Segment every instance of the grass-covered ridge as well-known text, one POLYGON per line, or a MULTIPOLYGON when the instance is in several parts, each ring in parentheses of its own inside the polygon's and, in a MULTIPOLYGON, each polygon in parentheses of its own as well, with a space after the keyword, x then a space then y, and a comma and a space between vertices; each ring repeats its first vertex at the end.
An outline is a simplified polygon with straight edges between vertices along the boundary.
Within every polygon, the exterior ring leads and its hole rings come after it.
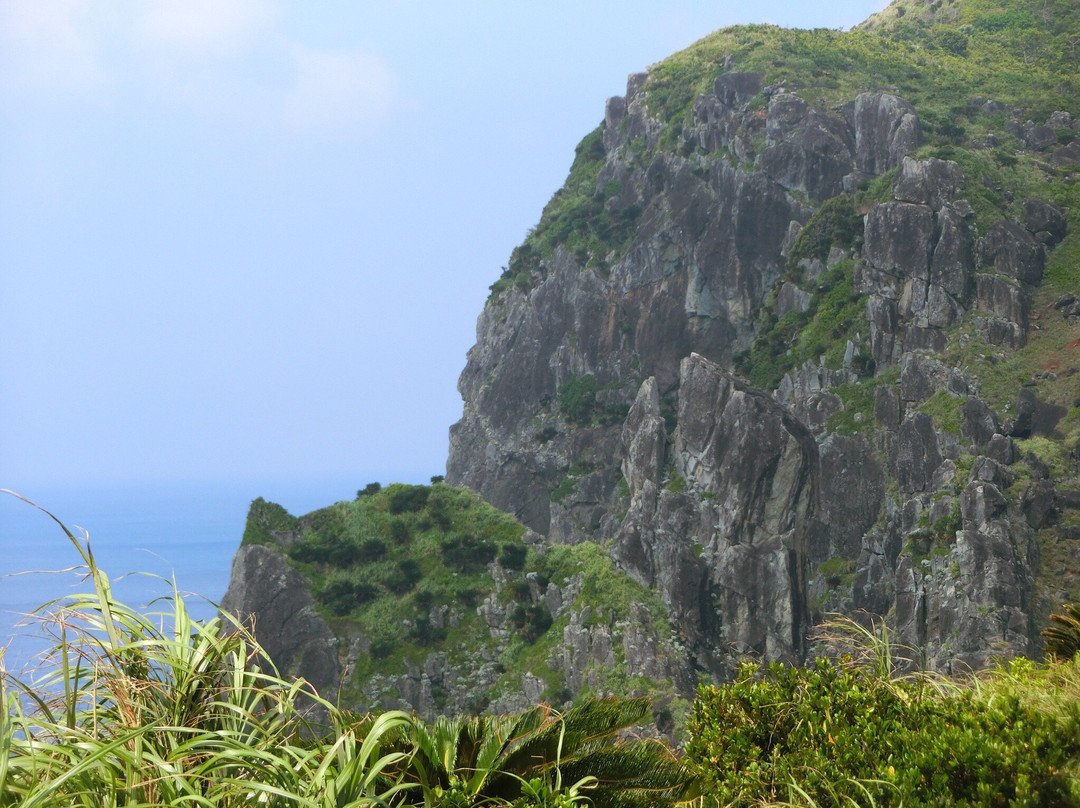
POLYGON ((345 661, 349 672, 342 688, 342 704, 367 705, 377 698, 397 698, 399 679, 437 653, 449 667, 474 676, 460 679, 456 693, 441 684, 431 689, 436 707, 478 712, 502 696, 520 692, 523 674, 539 678, 545 685, 544 697, 559 706, 571 698, 565 662, 560 659, 565 629, 575 620, 587 630, 596 627, 611 634, 613 665, 577 662, 583 695, 633 691, 656 696, 658 710, 682 723, 689 705, 674 695, 673 683, 642 678, 628 666, 620 639, 636 614, 647 613, 659 635, 675 637, 658 595, 617 570, 604 548, 594 543, 553 546, 524 543, 525 528, 514 518, 482 501, 475 493, 437 481, 430 485, 370 484, 353 499, 295 518, 278 505, 259 499, 252 503, 243 543, 266 544, 282 552, 307 581, 319 610, 344 649, 354 649, 345 661))
POLYGON ((965 134, 974 134, 981 125, 969 102, 974 97, 990 98, 1039 121, 1059 109, 1077 113, 1080 103, 1080 50, 1076 44, 1078 9, 1070 0, 957 0, 929 3, 918 0, 900 0, 863 26, 847 31, 786 29, 770 25, 751 25, 721 29, 651 68, 648 87, 650 111, 664 121, 677 122, 688 118, 695 96, 711 91, 712 83, 728 55, 739 70, 761 72, 766 85, 783 84, 810 103, 829 108, 849 101, 862 91, 887 90, 899 94, 915 106, 933 143, 955 143, 965 134))

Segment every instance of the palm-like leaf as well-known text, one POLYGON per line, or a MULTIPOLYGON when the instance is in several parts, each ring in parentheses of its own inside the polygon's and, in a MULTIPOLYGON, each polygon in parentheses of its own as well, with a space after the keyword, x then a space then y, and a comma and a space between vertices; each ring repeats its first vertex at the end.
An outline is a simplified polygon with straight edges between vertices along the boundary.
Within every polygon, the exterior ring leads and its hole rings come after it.
POLYGON ((1066 604, 1062 606, 1064 614, 1051 614, 1049 618, 1052 624, 1041 632, 1047 653, 1053 658, 1059 661, 1071 660, 1080 650, 1080 608, 1072 604, 1066 604))
POLYGON ((413 737, 398 736, 399 745, 415 744, 416 754, 402 775, 423 787, 428 805, 457 800, 471 806, 519 800, 529 783, 546 782, 555 791, 588 781, 588 801, 597 808, 621 806, 665 806, 693 799, 697 794, 695 778, 662 744, 653 741, 619 740, 618 733, 638 723, 649 713, 648 699, 588 699, 562 715, 543 705, 515 716, 440 719, 430 728, 416 724, 413 737))

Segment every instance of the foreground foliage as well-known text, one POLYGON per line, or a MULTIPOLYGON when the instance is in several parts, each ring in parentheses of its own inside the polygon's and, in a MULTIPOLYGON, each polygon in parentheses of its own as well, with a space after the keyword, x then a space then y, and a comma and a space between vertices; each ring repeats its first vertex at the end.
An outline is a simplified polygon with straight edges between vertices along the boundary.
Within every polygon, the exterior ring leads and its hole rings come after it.
POLYGON ((694 778, 666 747, 656 741, 617 743, 616 734, 647 719, 650 705, 647 699, 588 699, 561 715, 544 705, 515 716, 479 716, 439 720, 430 728, 419 726, 401 740, 417 745, 404 778, 418 783, 425 796, 425 805, 465 806, 510 804, 519 805, 567 805, 582 801, 598 808, 669 806, 696 796, 694 778))
MULTIPOLYGON (((764 667, 746 664, 733 684, 720 688, 703 688, 694 707, 688 756, 701 768, 707 794, 720 805, 747 806, 786 799, 800 805, 1055 806, 1080 805, 1075 775, 1068 772, 1080 754, 1080 715, 1075 687, 1051 686, 1046 672, 1055 669, 1020 660, 966 686, 925 675, 894 678, 888 656, 854 657, 847 653, 838 659, 821 658, 805 669, 774 664, 764 667)), ((1070 661, 1071 678, 1076 681, 1076 665, 1070 661)))
POLYGON ((428 728, 413 716, 398 711, 358 718, 316 695, 303 680, 288 681, 278 675, 251 635, 235 622, 193 622, 175 588, 166 613, 145 616, 114 600, 108 576, 96 566, 88 544, 60 526, 80 554, 94 591, 43 606, 43 621, 55 631, 56 645, 43 664, 44 673, 29 684, 5 673, 0 681, 0 806, 233 806, 246 805, 330 808, 373 805, 478 806, 569 806, 586 800, 597 806, 667 806, 694 796, 694 777, 661 743, 619 739, 617 733, 640 721, 649 711, 648 700, 588 699, 562 716, 545 706, 517 716, 443 720, 428 728))
POLYGON ((239 625, 192 621, 175 590, 167 614, 143 615, 113 600, 108 577, 96 566, 88 545, 63 529, 80 554, 94 591, 47 605, 57 642, 41 676, 29 685, 5 673, 0 684, 0 806, 301 806, 311 808, 362 806, 596 806, 670 806, 690 802, 705 806, 793 805, 1080 806, 1080 658, 1042 664, 1017 659, 962 684, 927 675, 898 676, 889 637, 847 621, 825 646, 833 655, 804 668, 746 665, 732 684, 701 689, 691 724, 692 738, 682 759, 656 741, 625 738, 650 713, 647 699, 586 699, 563 714, 543 705, 518 715, 444 718, 429 726, 400 711, 358 718, 318 696, 303 682, 279 677, 252 637, 239 625))

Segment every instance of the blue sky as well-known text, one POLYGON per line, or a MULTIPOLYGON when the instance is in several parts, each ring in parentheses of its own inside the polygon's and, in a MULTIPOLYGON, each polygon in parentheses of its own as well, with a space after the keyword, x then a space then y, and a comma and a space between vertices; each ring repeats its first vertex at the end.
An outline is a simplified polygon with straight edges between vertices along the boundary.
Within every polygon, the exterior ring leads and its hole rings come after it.
POLYGON ((850 28, 885 2, 638 2, 310 2, 266 0, 0 0, 0 486, 31 494, 40 485, 355 475, 358 481, 423 481, 444 469, 448 428, 461 414, 456 385, 489 286, 566 175, 576 143, 602 119, 605 98, 624 92, 626 77, 726 24, 761 21, 800 27, 850 28))

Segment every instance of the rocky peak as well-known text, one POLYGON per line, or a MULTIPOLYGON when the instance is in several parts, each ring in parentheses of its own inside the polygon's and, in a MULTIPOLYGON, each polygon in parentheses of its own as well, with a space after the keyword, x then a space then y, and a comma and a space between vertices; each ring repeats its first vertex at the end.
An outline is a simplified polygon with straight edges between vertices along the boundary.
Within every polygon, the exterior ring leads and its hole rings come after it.
POLYGON ((914 155, 924 138, 914 105, 892 93, 866 91, 831 109, 813 104, 796 88, 772 84, 728 58, 708 91, 697 96, 679 130, 655 115, 650 75, 631 76, 625 97, 608 100, 594 187, 607 212, 629 211, 636 217, 627 242, 602 257, 559 243, 524 288, 493 294, 478 321, 478 339, 461 379, 465 414, 452 429, 447 479, 472 487, 553 542, 612 541, 611 554, 625 571, 659 592, 700 667, 721 676, 742 652, 782 659, 800 659, 808 625, 828 610, 892 613, 903 636, 926 647, 933 665, 969 664, 988 652, 991 622, 1009 625, 994 647, 1023 653, 1031 643, 1029 528, 1015 522, 1019 507, 999 493, 1016 454, 997 414, 978 398, 979 380, 942 360, 954 330, 968 323, 988 346, 1023 346, 1048 250, 1066 235, 1063 211, 1035 198, 1025 204, 1023 221, 1004 218, 982 230, 965 195, 973 181, 955 160, 914 155), (821 317, 823 296, 847 282, 865 321, 849 320, 839 369, 815 354, 784 374, 774 392, 758 390, 729 371, 770 322, 821 317), (821 232, 814 215, 890 171, 889 196, 863 200, 861 230, 846 243, 808 250, 802 233, 821 232), (845 388, 871 388, 870 411, 853 413, 856 434, 836 433, 850 406, 845 388), (943 395, 955 400, 963 427, 945 432, 926 409, 943 395), (960 607, 945 598, 949 585, 965 593, 960 607))

